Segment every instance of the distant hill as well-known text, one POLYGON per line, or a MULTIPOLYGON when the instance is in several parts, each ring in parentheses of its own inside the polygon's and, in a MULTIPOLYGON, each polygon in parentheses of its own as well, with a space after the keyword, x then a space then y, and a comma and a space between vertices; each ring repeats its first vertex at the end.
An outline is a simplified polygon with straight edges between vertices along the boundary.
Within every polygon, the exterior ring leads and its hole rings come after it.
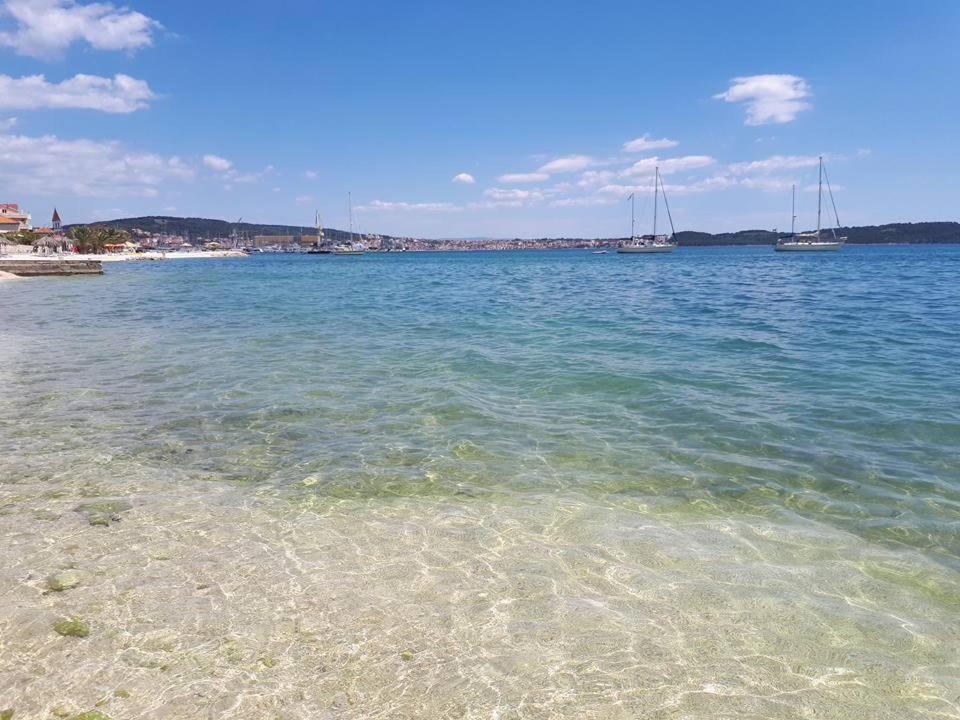
MULTIPOLYGON (((845 227, 838 231, 838 235, 847 235, 849 244, 876 244, 895 243, 899 244, 942 243, 960 243, 960 222, 921 222, 919 223, 898 223, 876 226, 845 227)), ((733 233, 712 234, 692 231, 677 232, 678 244, 692 246, 739 245, 758 245, 773 244, 780 233, 762 230, 746 230, 733 233)))
MULTIPOLYGON (((196 243, 214 239, 228 238, 236 234, 242 238, 251 238, 256 235, 290 235, 313 234, 314 230, 309 226, 245 223, 234 223, 214 219, 159 216, 107 220, 91 224, 106 225, 134 232, 185 237, 196 243)), ((960 222, 920 222, 916 223, 896 223, 877 226, 845 227, 838 232, 847 236, 850 244, 879 244, 960 243, 960 222)), ((677 239, 680 245, 693 246, 772 245, 780 233, 763 230, 744 230, 739 232, 714 234, 694 231, 677 232, 677 239)), ((531 245, 571 247, 581 243, 585 246, 599 243, 613 243, 621 239, 540 238, 523 241, 531 245)), ((479 248, 503 241, 479 238, 466 240, 448 241, 419 239, 420 243, 442 243, 475 244, 479 248)), ((335 243, 349 241, 349 232, 340 229, 324 228, 325 236, 335 243)), ((382 235, 387 240, 395 237, 382 235)))
MULTIPOLYGON (((315 234, 315 228, 308 225, 293 226, 289 225, 246 223, 235 223, 217 219, 173 217, 169 216, 146 216, 142 217, 106 220, 87 224, 92 225, 102 225, 119 228, 135 234, 139 231, 153 235, 181 236, 197 243, 211 240, 229 238, 235 234, 244 240, 259 235, 288 235, 315 234)), ((349 232, 330 228, 323 228, 326 238, 336 243, 349 241, 349 232)))

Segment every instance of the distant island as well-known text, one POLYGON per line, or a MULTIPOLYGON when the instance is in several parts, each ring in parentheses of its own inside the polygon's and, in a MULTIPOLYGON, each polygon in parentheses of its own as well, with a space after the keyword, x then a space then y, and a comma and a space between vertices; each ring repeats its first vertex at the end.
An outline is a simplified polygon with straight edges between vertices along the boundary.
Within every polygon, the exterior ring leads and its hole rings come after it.
MULTIPOLYGON (((226 247, 309 247, 317 242, 316 230, 309 226, 245 223, 232 223, 218 219, 147 216, 108 220, 89 224, 125 230, 138 241, 156 245, 190 246, 218 245, 226 247)), ((507 238, 431 239, 366 233, 353 236, 372 250, 481 250, 587 248, 611 246, 626 238, 507 238)), ((960 243, 960 222, 918 222, 842 228, 839 233, 848 236, 848 244, 937 244, 960 243)), ((744 230, 739 232, 714 234, 694 231, 677 232, 676 237, 680 246, 731 246, 772 245, 780 233, 764 230, 744 230)), ((350 234, 342 229, 324 228, 325 241, 334 244, 349 242, 350 234)))

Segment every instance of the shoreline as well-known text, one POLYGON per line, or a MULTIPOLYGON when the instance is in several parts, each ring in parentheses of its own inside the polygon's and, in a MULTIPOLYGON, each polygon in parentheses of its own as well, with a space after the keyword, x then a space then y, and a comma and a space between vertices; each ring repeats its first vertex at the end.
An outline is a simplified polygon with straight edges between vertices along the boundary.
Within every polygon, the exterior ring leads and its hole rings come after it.
POLYGON ((26 252, 10 253, 0 255, 0 259, 13 262, 58 262, 66 260, 92 260, 106 262, 111 262, 159 260, 201 259, 232 257, 248 257, 246 253, 236 250, 199 250, 182 252, 160 252, 152 251, 140 253, 102 254, 64 253, 60 255, 43 255, 26 252))

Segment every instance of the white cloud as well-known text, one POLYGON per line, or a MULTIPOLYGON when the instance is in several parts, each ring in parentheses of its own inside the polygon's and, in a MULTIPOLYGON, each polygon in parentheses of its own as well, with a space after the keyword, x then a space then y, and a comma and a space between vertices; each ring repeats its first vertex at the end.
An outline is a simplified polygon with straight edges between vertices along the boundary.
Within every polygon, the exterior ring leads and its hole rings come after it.
POLYGON ((314 202, 314 197, 310 195, 300 195, 295 198, 295 202, 299 204, 305 204, 314 202))
POLYGON ((456 183, 471 184, 475 184, 475 178, 471 174, 467 173, 459 173, 452 178, 452 182, 456 183))
POLYGON ((564 198, 551 201, 549 204, 555 207, 582 207, 613 204, 616 200, 614 198, 600 195, 585 196, 572 198, 564 198))
POLYGON ((126 8, 119 8, 107 2, 81 4, 73 0, 6 0, 0 8, 0 16, 12 17, 14 29, 0 31, 0 45, 11 47, 19 54, 42 58, 55 57, 75 42, 82 41, 99 50, 135 50, 152 44, 152 33, 162 27, 159 23, 143 14, 126 8))
MULTIPOLYGON (((738 184, 736 179, 723 175, 710 177, 690 183, 665 184, 664 188, 667 193, 674 195, 709 192, 729 188, 738 184)), ((632 193, 643 194, 653 193, 654 189, 652 180, 649 184, 635 185, 609 184, 600 188, 597 193, 603 193, 626 196, 632 193)))
MULTIPOLYGON (((271 165, 267 165, 263 170, 256 172, 249 171, 247 172, 240 172, 231 167, 227 169, 223 176, 227 180, 231 182, 244 183, 252 183, 258 181, 265 176, 272 174, 275 168, 271 165)), ((223 160, 221 157, 217 159, 223 160)))
POLYGON ((550 175, 543 172, 534 172, 530 173, 509 173, 498 176, 498 182, 506 184, 518 184, 534 182, 541 182, 549 179, 550 175))
POLYGON ((453 204, 445 202, 427 203, 414 203, 375 200, 366 205, 358 206, 355 210, 362 211, 414 211, 445 212, 458 211, 463 208, 453 204))
POLYGON ((767 74, 734 78, 726 92, 714 95, 714 99, 746 104, 747 116, 745 125, 760 125, 772 123, 785 123, 793 121, 799 112, 813 106, 805 100, 812 95, 808 83, 801 77, 785 74, 767 74))
POLYGON ((308 170, 304 172, 304 176, 308 179, 315 179, 319 177, 319 173, 316 171, 312 170, 308 170))
POLYGON ((716 163, 715 159, 709 156, 699 155, 692 155, 673 158, 667 158, 663 159, 656 157, 645 158, 634 163, 620 173, 620 177, 628 177, 640 175, 652 175, 658 166, 662 176, 669 174, 708 167, 716 163))
POLYGON ((524 202, 520 200, 492 200, 494 201, 474 202, 469 203, 467 207, 471 209, 484 209, 507 208, 519 208, 524 206, 524 202))
POLYGON ((677 146, 679 142, 668 138, 652 139, 647 133, 642 136, 628 142, 623 145, 624 152, 641 152, 658 149, 664 149, 677 146))
POLYGON ((69 194, 106 197, 125 196, 155 197, 166 182, 190 179, 194 173, 192 168, 176 156, 164 156, 154 153, 128 150, 118 141, 65 140, 53 135, 34 137, 7 134, 0 136, 0 184, 15 187, 22 192, 44 195, 69 194))
POLYGON ((484 191, 484 196, 488 197, 496 201, 536 201, 543 200, 545 196, 543 192, 539 190, 526 190, 514 188, 510 189, 498 188, 490 188, 484 191))
POLYGON ((146 82, 123 74, 117 74, 113 78, 82 74, 58 83, 49 83, 42 74, 16 78, 0 73, 0 110, 67 109, 89 109, 112 113, 128 113, 147 107, 147 102, 156 97, 146 82))
POLYGON ((560 173, 573 172, 585 169, 596 163, 594 158, 584 155, 571 155, 557 158, 549 162, 538 168, 537 173, 550 175, 560 173))
POLYGON ((790 189, 794 183, 789 179, 778 177, 761 176, 743 178, 738 181, 739 186, 746 188, 760 190, 764 192, 784 192, 790 189))
POLYGON ((763 173, 788 169, 793 169, 817 166, 819 162, 818 156, 789 156, 775 155, 762 160, 734 163, 729 166, 729 171, 736 174, 763 173))
POLYGON ((4 131, 12 128, 17 125, 18 119, 15 117, 11 117, 0 119, 0 131, 4 131))
POLYGON ((591 187, 606 184, 612 180, 617 174, 611 171, 603 170, 601 171, 587 171, 582 174, 580 179, 576 184, 581 187, 591 187))
POLYGON ((220 172, 227 172, 233 167, 233 163, 228 159, 212 154, 205 154, 202 159, 203 164, 208 168, 220 172))

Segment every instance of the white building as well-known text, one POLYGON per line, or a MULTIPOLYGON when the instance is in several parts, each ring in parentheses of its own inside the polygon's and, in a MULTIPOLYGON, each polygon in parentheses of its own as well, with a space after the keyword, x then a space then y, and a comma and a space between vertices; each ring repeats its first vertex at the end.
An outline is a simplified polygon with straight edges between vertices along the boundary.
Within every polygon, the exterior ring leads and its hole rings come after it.
POLYGON ((14 203, 0 203, 0 233, 15 233, 23 229, 31 229, 31 214, 21 210, 18 204, 14 203))

